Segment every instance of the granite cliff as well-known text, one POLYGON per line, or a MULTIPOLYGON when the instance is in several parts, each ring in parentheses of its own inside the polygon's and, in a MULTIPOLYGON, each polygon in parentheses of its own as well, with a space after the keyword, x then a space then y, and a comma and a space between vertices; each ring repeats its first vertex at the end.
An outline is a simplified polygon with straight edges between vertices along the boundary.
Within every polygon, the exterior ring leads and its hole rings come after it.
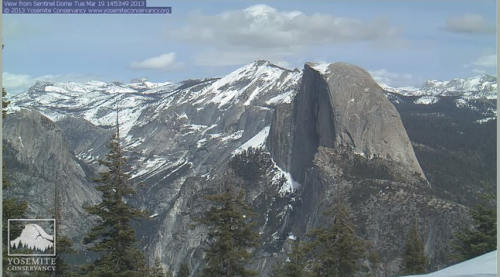
POLYGON ((417 176, 424 180, 426 179, 418 162, 397 110, 384 94, 382 89, 371 77, 367 71, 356 66, 344 63, 336 63, 324 66, 307 63, 304 69, 304 74, 300 90, 294 101, 294 141, 292 153, 291 166, 294 178, 300 181, 304 180, 304 170, 307 169, 319 147, 335 148, 345 146, 351 148, 353 152, 369 159, 379 157, 385 160, 394 162, 395 170, 401 170, 403 175, 410 177, 417 176))
POLYGON ((93 222, 83 210, 83 206, 92 205, 98 202, 100 198, 89 177, 92 173, 93 169, 75 157, 70 147, 66 133, 55 123, 45 116, 34 110, 21 110, 11 116, 7 116, 3 122, 3 144, 6 150, 3 159, 7 166, 6 173, 14 185, 10 189, 5 191, 4 194, 29 201, 28 214, 30 218, 53 218, 55 211, 55 199, 56 187, 59 188, 62 211, 61 216, 61 230, 63 234, 72 236, 77 247, 81 247, 81 241, 83 237, 82 231, 87 229, 93 222))
MULTIPOLYGON (((289 249, 289 240, 302 237, 312 228, 321 226, 326 222, 322 212, 341 196, 353 212, 359 236, 372 240, 385 265, 376 272, 380 275, 397 271, 405 232, 416 221, 425 237, 426 251, 431 258, 433 267, 445 265, 448 261, 448 243, 453 231, 469 222, 464 204, 438 182, 430 184, 413 148, 416 144, 408 135, 396 106, 408 99, 381 88, 364 69, 346 63, 320 64, 307 63, 302 71, 285 69, 263 61, 256 61, 222 78, 190 80, 177 84, 165 83, 156 87, 143 80, 136 80, 130 84, 91 82, 85 84, 40 82, 26 92, 12 97, 11 111, 3 126, 9 177, 18 186, 9 193, 30 200, 30 215, 41 215, 51 208, 54 184, 59 183, 64 189, 63 201, 72 206, 63 220, 66 233, 77 243, 91 223, 80 207, 99 200, 90 178, 96 175, 98 158, 104 155, 118 106, 123 138, 134 182, 144 184, 137 187, 138 194, 128 203, 149 211, 151 218, 137 226, 139 236, 151 262, 159 256, 163 264, 176 271, 181 262, 188 262, 193 272, 200 268, 206 231, 202 225, 191 229, 192 218, 204 212, 209 204, 202 198, 217 186, 217 178, 228 169, 228 162, 243 150, 253 146, 262 148, 259 159, 264 174, 250 178, 242 176, 242 185, 247 193, 247 200, 258 213, 257 219, 262 246, 256 250, 255 267, 265 276, 272 264, 289 249)), ((470 110, 476 120, 491 116, 487 107, 470 110)), ((466 105, 483 105, 486 99, 466 105)), ((491 128, 487 125, 477 124, 478 128, 491 128)))

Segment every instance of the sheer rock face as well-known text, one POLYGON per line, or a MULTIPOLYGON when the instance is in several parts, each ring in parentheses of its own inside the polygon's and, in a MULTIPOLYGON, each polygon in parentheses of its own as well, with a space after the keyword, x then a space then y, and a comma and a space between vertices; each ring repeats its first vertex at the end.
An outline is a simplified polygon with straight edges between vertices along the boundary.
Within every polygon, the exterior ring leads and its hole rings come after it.
POLYGON ((80 247, 84 232, 92 225, 93 221, 82 207, 98 203, 100 196, 89 177, 89 168, 75 158, 65 133, 59 126, 43 115, 36 111, 28 110, 21 110, 6 117, 3 122, 3 141, 5 148, 4 161, 6 165, 7 177, 13 185, 3 192, 8 197, 15 197, 29 202, 27 218, 53 218, 55 211, 55 188, 59 187, 61 211, 61 219, 58 223, 62 234, 74 238, 76 248, 80 247))
POLYGON ((52 122, 37 112, 20 111, 7 117, 3 125, 6 163, 9 177, 15 185, 5 193, 30 201, 31 214, 39 216, 53 210, 54 183, 62 178, 64 190, 62 197, 70 210, 62 214, 66 231, 77 244, 92 223, 80 207, 99 201, 99 196, 89 178, 96 176, 97 160, 105 155, 115 119, 114 107, 118 101, 122 106, 120 121, 127 131, 121 132, 131 169, 132 183, 137 185, 137 195, 127 200, 130 204, 150 212, 150 218, 137 225, 137 236, 151 263, 159 256, 165 266, 175 271, 182 262, 188 262, 194 275, 203 265, 202 260, 207 240, 207 226, 193 226, 193 219, 201 216, 212 206, 203 196, 219 191, 218 179, 225 171, 236 150, 245 145, 266 146, 273 164, 261 178, 246 180, 241 187, 245 189, 248 201, 256 211, 262 247, 255 250, 254 268, 265 277, 275 261, 284 259, 291 242, 294 238, 304 239, 307 232, 316 227, 324 227, 329 219, 322 214, 342 196, 352 212, 359 236, 371 240, 384 262, 384 276, 397 272, 406 232, 417 222, 434 266, 449 264, 447 247, 454 231, 470 224, 465 207, 437 197, 429 187, 415 186, 408 177, 424 178, 397 111, 366 71, 353 65, 338 63, 326 65, 306 64, 303 72, 290 71, 259 61, 219 79, 189 80, 178 86, 170 86, 131 93, 109 93, 120 85, 82 84, 80 93, 64 91, 48 93, 40 84, 20 95, 10 105, 37 109, 56 122, 52 122), (60 115, 72 116, 60 121, 60 115))
POLYGON ((278 166, 287 172, 290 172, 290 167, 289 169, 293 139, 292 106, 288 103, 283 103, 275 107, 269 135, 268 146, 270 152, 278 166))
POLYGON ((326 66, 306 62, 300 90, 294 101, 294 134, 291 164, 291 171, 295 179, 300 182, 304 180, 305 170, 312 165, 313 158, 319 146, 331 148, 342 146, 348 146, 356 153, 370 159, 376 157, 396 162, 399 166, 398 170, 426 179, 418 162, 398 112, 391 102, 387 98, 380 87, 371 77, 367 71, 359 67, 345 63, 334 63, 326 66))

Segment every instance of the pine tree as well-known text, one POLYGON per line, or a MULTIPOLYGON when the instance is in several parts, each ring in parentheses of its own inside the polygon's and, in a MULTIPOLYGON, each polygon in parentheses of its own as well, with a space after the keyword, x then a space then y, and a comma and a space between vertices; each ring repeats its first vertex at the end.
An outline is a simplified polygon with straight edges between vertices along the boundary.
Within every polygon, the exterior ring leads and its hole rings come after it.
POLYGON ((73 243, 67 236, 63 236, 57 235, 56 240, 56 254, 55 272, 49 271, 41 271, 36 273, 30 272, 30 276, 41 277, 51 277, 55 276, 74 277, 79 276, 76 270, 72 268, 70 264, 66 263, 62 258, 64 255, 77 252, 72 248, 73 243))
POLYGON ((155 260, 154 266, 150 267, 149 269, 149 273, 146 273, 145 276, 150 277, 173 277, 173 272, 168 269, 165 270, 163 266, 161 264, 160 258, 157 257, 155 260))
POLYGON ((303 247, 303 243, 297 240, 292 242, 292 251, 287 256, 286 261, 278 261, 273 267, 271 273, 271 277, 302 277, 306 276, 305 268, 307 264, 307 261, 305 256, 305 252, 303 247))
POLYGON ((229 161, 229 165, 236 175, 237 175, 248 181, 253 182, 257 181, 264 176, 266 172, 272 165, 272 160, 269 153, 262 148, 257 148, 251 147, 237 154, 229 161))
POLYGON ((130 226, 130 222, 145 217, 145 213, 126 204, 124 198, 135 193, 129 183, 129 175, 124 172, 126 162, 120 141, 119 131, 119 127, 117 122, 117 133, 112 135, 109 145, 109 152, 104 160, 98 162, 109 170, 100 173, 100 176, 94 180, 99 184, 96 189, 102 193, 102 202, 96 205, 84 209, 91 215, 99 217, 100 222, 89 231, 84 239, 84 244, 89 245, 87 249, 101 254, 99 258, 91 264, 83 267, 82 269, 85 276, 114 277, 143 277, 147 271, 144 254, 136 245, 136 237, 135 230, 130 226))
POLYGON ((205 266, 202 273, 202 277, 244 277, 257 275, 257 273, 246 268, 252 257, 250 250, 258 245, 259 237, 258 233, 254 229, 254 224, 249 221, 254 215, 251 209, 244 201, 244 192, 236 188, 231 182, 230 178, 226 178, 222 185, 223 192, 215 195, 206 196, 206 199, 211 201, 214 205, 206 212, 205 216, 197 221, 207 225, 209 229, 208 236, 209 247, 205 252, 205 266))
MULTIPOLYGON (((3 195, 2 204, 2 237, 3 235, 2 243, 2 254, 3 272, 2 276, 10 276, 11 273, 6 271, 8 263, 7 256, 7 250, 9 238, 8 237, 8 219, 21 219, 25 218, 28 206, 27 202, 23 201, 20 201, 16 198, 7 198, 3 195)), ((11 222, 10 227, 10 233, 11 237, 17 237, 22 233, 23 225, 15 222, 11 222)), ((5 98, 7 94, 5 88, 2 88, 2 118, 5 118, 7 115, 6 109, 9 105, 9 101, 6 101, 5 98)), ((12 185, 7 178, 6 173, 5 163, 2 163, 2 189, 4 190, 12 185)), ((4 151, 4 146, 2 146, 2 155, 4 151)), ((2 50, 4 46, 2 43, 2 50)))
POLYGON ((285 268, 284 270, 285 264, 283 261, 280 260, 276 262, 271 269, 270 276, 271 277, 286 277, 285 272, 285 268))
POLYGON ((149 277, 165 277, 166 275, 162 266, 159 258, 158 257, 155 259, 155 263, 154 265, 151 269, 149 275, 149 277))
POLYGON ((368 242, 356 236, 354 226, 351 220, 349 210, 338 201, 334 208, 326 212, 325 215, 333 219, 333 224, 326 228, 314 229, 306 235, 313 240, 308 242, 305 248, 306 252, 312 254, 313 260, 312 276, 319 277, 347 277, 356 276, 359 272, 369 270, 364 266, 363 261, 376 261, 376 255, 369 251, 370 245, 368 242))
POLYGON ((428 259, 424 251, 424 243, 420 239, 418 234, 417 223, 412 228, 409 233, 404 247, 403 258, 403 263, 401 273, 406 275, 419 274, 423 274, 427 273, 426 267, 428 263, 428 259))
POLYGON ((177 277, 189 277, 190 275, 189 267, 187 263, 181 263, 179 270, 177 274, 177 277))
POLYGON ((452 242, 452 246, 457 253, 453 256, 457 263, 458 262, 471 259, 486 253, 493 251, 497 249, 497 222, 496 195, 492 192, 481 196, 482 200, 474 209, 470 211, 472 217, 474 222, 474 228, 467 230, 455 233, 456 241, 452 242))
POLYGON ((288 258, 284 266, 284 276, 289 277, 301 277, 305 276, 305 268, 307 264, 305 258, 305 253, 302 246, 302 242, 298 241, 292 241, 292 252, 288 256, 288 258))
POLYGON ((77 276, 76 271, 72 269, 71 265, 66 263, 63 258, 66 254, 77 253, 73 248, 73 242, 66 236, 62 236, 58 235, 56 238, 56 249, 57 253, 56 260, 56 276, 65 276, 72 277, 77 276))
POLYGON ((60 187, 62 183, 61 180, 57 180, 55 188, 55 210, 56 232, 56 254, 55 276, 66 276, 70 277, 77 276, 76 272, 72 268, 71 266, 64 261, 64 257, 69 254, 76 253, 76 252, 73 248, 73 243, 69 237, 62 234, 61 224, 62 224, 61 206, 60 187))

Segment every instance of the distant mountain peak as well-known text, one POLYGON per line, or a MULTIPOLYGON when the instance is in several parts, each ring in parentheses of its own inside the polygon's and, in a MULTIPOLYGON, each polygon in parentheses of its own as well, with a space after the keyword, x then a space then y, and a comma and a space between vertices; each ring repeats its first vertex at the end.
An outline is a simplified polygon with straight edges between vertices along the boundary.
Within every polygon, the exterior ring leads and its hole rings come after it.
POLYGON ((453 93, 468 92, 495 92, 495 95, 497 89, 496 78, 492 76, 488 75, 480 75, 475 77, 465 78, 456 78, 448 81, 430 80, 425 82, 421 89, 429 92, 433 94, 453 93))
POLYGON ((130 79, 130 83, 142 83, 148 81, 148 78, 144 77, 142 78, 135 78, 131 80, 130 79))
POLYGON ((258 66, 266 66, 271 64, 272 63, 266 60, 260 59, 255 61, 252 63, 258 66))
POLYGON ((282 69, 288 71, 295 71, 290 69, 289 69, 271 62, 267 60, 260 59, 251 63, 250 66, 261 67, 273 67, 282 69))
POLYGON ((467 78, 455 78, 447 81, 439 80, 428 80, 419 88, 410 86, 406 87, 393 87, 382 83, 378 83, 384 90, 406 96, 462 96, 472 98, 481 98, 496 99, 497 95, 497 78, 493 76, 484 74, 486 75, 480 75, 467 78))
MULTIPOLYGON (((253 174, 257 181, 246 181, 249 198, 262 211, 264 216, 275 220, 264 221, 259 231, 266 244, 259 251, 277 249, 261 262, 271 264, 288 243, 280 238, 295 237, 288 230, 304 230, 304 223, 325 221, 316 210, 331 205, 334 194, 356 195, 345 204, 352 205, 359 218, 367 218, 360 227, 369 230, 390 230, 376 240, 389 253, 398 253, 399 247, 393 243, 398 229, 408 225, 408 217, 417 213, 424 223, 444 216, 438 225, 429 226, 429 231, 446 229, 449 233, 437 232, 429 242, 432 247, 429 253, 438 253, 450 234, 461 227, 466 218, 463 207, 439 198, 429 190, 411 185, 422 170, 412 148, 429 150, 430 159, 441 158, 460 159, 464 156, 443 150, 441 145, 409 140, 402 118, 366 70, 346 63, 326 63, 325 74, 306 64, 303 70, 286 70, 265 60, 258 60, 247 64, 220 78, 193 79, 175 83, 156 83, 141 80, 137 83, 106 83, 102 82, 62 83, 39 82, 41 89, 9 96, 11 112, 19 108, 35 109, 57 124, 39 116, 8 116, 5 121, 3 141, 9 145, 8 164, 24 171, 13 175, 15 182, 38 198, 51 199, 50 180, 63 175, 72 185, 61 185, 67 201, 74 206, 66 218, 85 218, 76 226, 68 226, 68 234, 73 238, 79 238, 93 223, 85 217, 83 206, 98 203, 100 195, 93 187, 89 179, 99 168, 98 160, 106 154, 106 144, 118 117, 123 144, 130 162, 130 174, 135 182, 147 185, 138 188, 137 206, 148 207, 151 220, 138 231, 137 236, 145 238, 147 254, 174 258, 166 260, 168 267, 198 251, 203 245, 197 237, 206 233, 191 232, 181 239, 175 236, 158 236, 166 227, 171 234, 186 233, 185 221, 207 207, 204 203, 194 204, 199 196, 217 188, 217 180, 228 168, 228 161, 243 150, 258 147, 258 165, 264 174, 253 174), (301 212, 295 220, 288 220, 300 205, 301 212), (195 241, 185 248, 185 239, 195 241)), ((405 120, 423 119, 407 126, 414 132, 427 122, 423 135, 440 139, 445 134, 455 139, 460 136, 447 130, 464 130, 459 126, 451 128, 455 120, 436 121, 443 108, 461 111, 473 106, 462 99, 444 99, 449 105, 437 105, 429 109, 419 106, 415 109, 414 97, 401 97, 388 93, 403 101, 401 107, 406 110, 405 120)), ((477 113, 487 112, 479 120, 489 120, 496 108, 492 101, 479 101, 477 113)), ((470 165, 479 164, 470 176, 484 175, 482 168, 491 163, 482 157, 471 159, 470 165)), ((429 176, 445 168, 443 180, 457 173, 448 166, 431 170, 429 176)), ((450 196, 462 199, 461 192, 476 189, 465 185, 468 179, 450 196)), ((36 213, 50 208, 48 201, 37 201, 36 213)), ((484 138, 489 147, 490 132, 481 132, 468 128, 484 138)), ((398 263, 398 257, 388 256, 388 263, 398 263)), ((200 259, 193 259, 193 269, 201 265, 200 259)), ((469 160, 459 160, 459 164, 469 165, 469 160)), ((426 163, 432 167, 447 162, 426 163)), ((437 189, 449 187, 444 181, 437 189)))

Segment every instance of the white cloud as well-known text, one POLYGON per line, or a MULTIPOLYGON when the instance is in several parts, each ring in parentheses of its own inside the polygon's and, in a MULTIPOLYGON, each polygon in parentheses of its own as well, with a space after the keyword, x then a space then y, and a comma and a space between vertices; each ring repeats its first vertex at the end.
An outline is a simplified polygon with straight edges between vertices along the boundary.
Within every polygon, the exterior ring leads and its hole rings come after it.
POLYGON ((187 20, 187 25, 169 33, 170 39, 180 39, 193 44, 210 46, 212 53, 219 53, 222 57, 213 57, 200 53, 194 57, 197 65, 211 66, 232 65, 248 63, 256 59, 268 59, 264 56, 283 61, 287 57, 297 55, 309 46, 329 45, 335 43, 345 43, 365 41, 374 42, 382 40, 386 42, 391 41, 397 41, 401 30, 393 26, 387 18, 379 18, 371 21, 354 18, 339 17, 317 13, 308 15, 298 11, 281 11, 266 5, 254 5, 242 10, 227 11, 216 15, 207 15, 197 12, 190 15, 187 20))
POLYGON ((497 54, 495 53, 496 54, 491 54, 482 56, 469 63, 463 65, 464 68, 471 68, 471 72, 475 74, 485 74, 496 75, 497 61, 497 54))
POLYGON ((483 56, 475 60, 472 64, 475 66, 482 67, 486 67, 490 68, 493 67, 497 67, 497 54, 491 54, 493 55, 489 55, 483 56))
POLYGON ((412 86, 416 86, 421 85, 422 81, 421 78, 416 77, 411 74, 407 74, 401 73, 390 72, 385 69, 381 69, 377 70, 369 71, 369 72, 373 79, 379 83, 385 84, 393 87, 412 86))
POLYGON ((470 13, 459 16, 456 16, 448 18, 446 26, 447 30, 454 32, 476 34, 496 34, 496 28, 495 24, 491 24, 487 23, 481 15, 477 14, 468 14, 470 13))
POLYGON ((176 62, 176 55, 173 51, 169 53, 143 60, 139 62, 135 61, 131 62, 130 67, 134 69, 151 69, 158 70, 175 69, 180 67, 183 64, 176 62))
POLYGON ((6 72, 2 72, 2 85, 7 91, 7 93, 13 94, 24 91, 35 84, 38 80, 42 81, 63 82, 87 82, 85 81, 100 79, 100 77, 95 75, 77 74, 51 75, 38 76, 36 77, 30 75, 24 74, 15 74, 6 72))

